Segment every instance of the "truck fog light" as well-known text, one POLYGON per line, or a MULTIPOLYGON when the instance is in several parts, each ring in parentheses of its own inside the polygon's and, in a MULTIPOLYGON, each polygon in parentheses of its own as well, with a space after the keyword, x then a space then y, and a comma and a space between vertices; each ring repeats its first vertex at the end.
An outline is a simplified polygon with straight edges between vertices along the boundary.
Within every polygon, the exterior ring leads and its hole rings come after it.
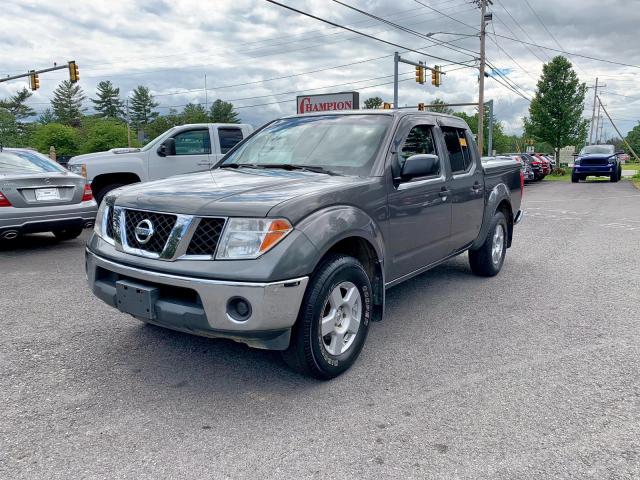
POLYGON ((233 320, 241 322, 246 321, 251 316, 252 312, 251 304, 245 299, 241 297, 232 297, 227 303, 227 313, 233 320))

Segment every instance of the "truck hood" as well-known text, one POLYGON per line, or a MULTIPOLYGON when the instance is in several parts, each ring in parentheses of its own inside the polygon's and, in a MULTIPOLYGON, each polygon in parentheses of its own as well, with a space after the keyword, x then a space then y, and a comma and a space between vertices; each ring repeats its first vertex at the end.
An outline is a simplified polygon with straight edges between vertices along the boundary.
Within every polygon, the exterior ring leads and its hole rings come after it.
POLYGON ((615 157, 615 154, 582 154, 584 155, 580 155, 576 158, 581 159, 587 159, 606 160, 615 157))
POLYGON ((105 151, 79 155, 72 157, 67 164, 81 164, 96 159, 105 159, 133 157, 140 157, 140 149, 131 148, 131 149, 126 148, 116 149, 118 148, 105 151))
POLYGON ((204 172, 171 177, 166 179, 125 187, 117 192, 116 205, 125 207, 164 212, 197 215, 248 216, 264 217, 275 206, 283 202, 298 198, 303 202, 306 195, 333 190, 340 191, 359 183, 367 183, 367 179, 358 177, 332 176, 320 173, 271 169, 216 169, 204 172))

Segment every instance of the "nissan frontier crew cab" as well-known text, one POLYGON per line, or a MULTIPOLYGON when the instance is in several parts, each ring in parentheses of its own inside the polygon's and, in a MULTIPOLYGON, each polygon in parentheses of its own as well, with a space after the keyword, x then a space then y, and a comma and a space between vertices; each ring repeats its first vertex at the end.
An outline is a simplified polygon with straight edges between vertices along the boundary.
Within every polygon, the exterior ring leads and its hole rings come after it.
POLYGON ((249 124, 189 124, 173 127, 157 137, 141 148, 115 148, 108 151, 81 155, 72 157, 66 167, 75 173, 87 177, 98 203, 111 190, 123 185, 160 179, 175 175, 208 170, 214 165, 234 146, 254 130, 249 124))
POLYGON ((241 142, 209 171, 111 190, 102 203, 85 253, 88 282, 95 295, 113 307, 148 323, 203 336, 228 338, 259 348, 280 350, 285 361, 297 371, 323 379, 335 377, 350 367, 362 350, 371 322, 382 319, 386 290, 468 250, 471 270, 481 276, 494 276, 501 270, 507 248, 511 246, 514 227, 522 217, 523 180, 518 162, 508 159, 482 164, 471 131, 461 118, 428 112, 384 110, 364 113, 359 111, 300 115, 274 120, 241 142))

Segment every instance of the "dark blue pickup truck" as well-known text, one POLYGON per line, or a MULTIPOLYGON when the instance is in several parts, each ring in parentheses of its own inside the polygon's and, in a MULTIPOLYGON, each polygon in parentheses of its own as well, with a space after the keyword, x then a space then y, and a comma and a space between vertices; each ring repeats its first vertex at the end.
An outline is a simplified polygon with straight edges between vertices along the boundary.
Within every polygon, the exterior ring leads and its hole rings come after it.
POLYGON ((577 183, 581 180, 585 180, 588 176, 609 177, 611 182, 616 182, 620 180, 622 174, 621 167, 621 163, 618 157, 623 151, 615 151, 614 145, 589 145, 582 148, 575 161, 572 171, 572 182, 577 183))

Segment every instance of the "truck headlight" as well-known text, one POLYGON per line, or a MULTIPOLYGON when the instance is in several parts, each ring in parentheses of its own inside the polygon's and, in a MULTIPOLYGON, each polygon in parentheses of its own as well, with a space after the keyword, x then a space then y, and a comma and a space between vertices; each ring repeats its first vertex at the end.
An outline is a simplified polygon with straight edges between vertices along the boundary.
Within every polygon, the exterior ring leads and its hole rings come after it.
POLYGON ((68 164, 67 167, 71 172, 82 176, 86 178, 87 178, 87 173, 86 164, 82 163, 83 164, 68 164))
POLYGON ((255 259, 271 249, 289 234, 293 228, 287 219, 262 219, 240 218, 230 218, 226 225, 217 249, 216 259, 255 259))
POLYGON ((100 237, 104 239, 106 238, 106 232, 104 231, 105 223, 106 218, 105 217, 109 208, 113 208, 105 202, 107 201, 102 201, 98 209, 95 220, 94 225, 94 233, 100 237))

